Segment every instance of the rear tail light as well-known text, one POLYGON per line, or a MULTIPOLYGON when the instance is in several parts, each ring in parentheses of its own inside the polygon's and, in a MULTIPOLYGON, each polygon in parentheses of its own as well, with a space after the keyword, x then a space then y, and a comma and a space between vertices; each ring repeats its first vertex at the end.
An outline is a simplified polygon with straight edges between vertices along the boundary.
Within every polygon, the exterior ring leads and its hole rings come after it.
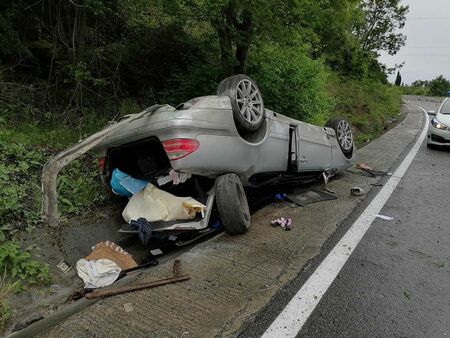
POLYGON ((199 146, 199 142, 197 140, 193 139, 177 138, 179 139, 171 139, 163 141, 162 142, 164 149, 168 156, 170 161, 183 158, 187 156, 197 150, 199 146))
POLYGON ((100 173, 104 173, 106 158, 107 157, 101 157, 99 158, 98 159, 98 165, 100 173))

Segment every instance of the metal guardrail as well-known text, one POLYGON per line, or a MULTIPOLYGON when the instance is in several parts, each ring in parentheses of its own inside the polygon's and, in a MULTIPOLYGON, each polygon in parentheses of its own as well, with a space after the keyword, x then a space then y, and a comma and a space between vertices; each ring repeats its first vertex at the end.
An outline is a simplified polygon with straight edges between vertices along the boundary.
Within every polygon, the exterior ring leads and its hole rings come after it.
POLYGON ((61 169, 65 167, 69 163, 76 159, 99 144, 109 136, 132 122, 149 115, 162 106, 160 105, 153 105, 140 113, 131 115, 124 119, 120 120, 70 147, 59 153, 52 156, 44 165, 42 173, 42 210, 41 217, 44 222, 52 226, 58 225, 59 221, 58 205, 57 182, 57 176, 61 169))

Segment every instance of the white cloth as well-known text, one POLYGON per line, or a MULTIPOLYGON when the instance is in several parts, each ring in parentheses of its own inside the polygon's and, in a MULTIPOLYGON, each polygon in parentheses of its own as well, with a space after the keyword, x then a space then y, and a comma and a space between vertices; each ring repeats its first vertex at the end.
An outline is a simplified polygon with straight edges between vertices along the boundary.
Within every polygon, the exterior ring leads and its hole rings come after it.
POLYGON ((191 197, 178 197, 159 189, 150 183, 144 189, 132 196, 122 213, 124 220, 129 223, 132 220, 136 220, 142 217, 143 218, 150 222, 155 221, 167 221, 191 219, 195 218, 197 212, 202 212, 206 210, 206 206, 191 197))
POLYGON ((120 267, 114 262, 108 259, 88 260, 83 258, 77 261, 76 267, 79 277, 83 280, 85 284, 85 288, 97 288, 109 285, 113 283, 118 277, 121 271, 120 267))

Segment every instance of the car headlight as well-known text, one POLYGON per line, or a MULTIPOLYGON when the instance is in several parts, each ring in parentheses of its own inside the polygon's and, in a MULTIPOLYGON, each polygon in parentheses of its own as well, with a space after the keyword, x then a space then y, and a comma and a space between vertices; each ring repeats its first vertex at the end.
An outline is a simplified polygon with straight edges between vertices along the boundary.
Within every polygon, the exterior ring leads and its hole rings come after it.
POLYGON ((431 122, 433 126, 434 127, 438 129, 444 130, 447 129, 447 125, 444 124, 440 122, 434 117, 431 122))

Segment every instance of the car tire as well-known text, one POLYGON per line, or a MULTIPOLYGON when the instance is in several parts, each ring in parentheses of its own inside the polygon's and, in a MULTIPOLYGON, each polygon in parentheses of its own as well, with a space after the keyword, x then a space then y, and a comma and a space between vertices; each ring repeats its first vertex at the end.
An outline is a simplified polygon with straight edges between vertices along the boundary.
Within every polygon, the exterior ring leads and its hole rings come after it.
POLYGON ((239 178, 236 174, 226 174, 216 178, 216 195, 215 197, 216 203, 223 226, 226 232, 231 235, 236 235, 245 233, 250 225, 250 212, 245 192, 242 184, 239 178))
POLYGON ((341 150, 345 157, 349 159, 352 157, 354 148, 353 135, 351 127, 349 123, 345 119, 339 118, 333 118, 326 121, 325 127, 331 128, 335 130, 337 141, 341 150))
POLYGON ((427 143, 427 148, 434 150, 439 149, 437 148, 439 147, 434 144, 427 143))
POLYGON ((239 75, 234 75, 223 80, 218 85, 216 93, 220 96, 228 96, 231 102, 234 120, 237 128, 241 131, 246 132, 250 132, 258 130, 261 126, 265 117, 265 110, 262 95, 256 83, 249 77, 240 73, 239 75))

